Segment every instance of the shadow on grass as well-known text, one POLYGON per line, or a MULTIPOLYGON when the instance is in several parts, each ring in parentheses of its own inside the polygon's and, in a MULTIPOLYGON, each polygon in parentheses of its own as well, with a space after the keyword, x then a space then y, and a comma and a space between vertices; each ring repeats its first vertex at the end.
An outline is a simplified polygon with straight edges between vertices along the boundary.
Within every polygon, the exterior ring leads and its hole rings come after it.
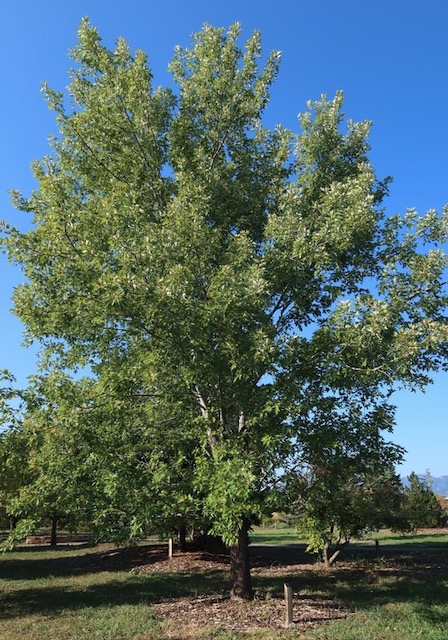
POLYGON ((167 559, 167 550, 166 545, 144 545, 140 546, 123 548, 93 549, 89 552, 84 551, 79 555, 73 554, 73 547, 58 547, 48 558, 49 547, 35 547, 31 549, 23 548, 14 552, 14 557, 9 559, 7 554, 0 558, 0 577, 9 580, 37 580, 52 577, 66 577, 79 576, 102 572, 113 572, 123 570, 129 570, 140 566, 147 565, 167 559), (64 555, 64 551, 69 551, 70 555, 64 555))
MULTIPOLYGON (((144 566, 167 559, 167 545, 144 545, 136 547, 120 548, 112 548, 105 550, 98 550, 94 548, 90 551, 83 549, 81 554, 75 556, 73 546, 59 547, 50 554, 48 546, 28 548, 23 548, 15 551, 13 557, 8 558, 8 554, 0 558, 0 577, 9 580, 37 580, 52 577, 70 577, 79 576, 102 572, 113 572, 119 570, 128 570, 144 566)), ((305 552, 306 546, 302 545, 277 546, 263 545, 254 545, 250 547, 251 562, 252 566, 272 566, 284 564, 297 566, 314 562, 313 556, 305 552)), ((219 555, 207 554, 207 561, 216 561, 217 565, 222 563, 223 556, 219 555)))
POLYGON ((419 617, 426 622, 432 626, 443 625, 448 625, 448 613, 446 609, 436 608, 439 603, 431 603, 429 604, 421 604, 416 607, 416 612, 419 617))
MULTIPOLYGON (((0 576, 12 581, 21 580, 30 581, 1 596, 0 619, 38 614, 42 614, 53 617, 64 611, 96 607, 145 604, 150 605, 167 599, 188 598, 226 593, 229 589, 228 575, 222 564, 216 564, 216 570, 188 573, 167 573, 129 572, 130 569, 160 561, 166 554, 166 547, 153 545, 126 549, 96 550, 76 556, 43 557, 38 553, 32 557, 26 552, 0 559, 0 576), (68 579, 66 583, 56 586, 44 581, 52 577, 68 579)), ((329 570, 324 570, 319 567, 309 568, 310 556, 305 553, 303 545, 273 548, 261 545, 251 547, 252 565, 262 567, 288 563, 287 574, 253 575, 254 587, 259 592, 282 597, 284 582, 290 583, 298 598, 317 597, 327 601, 338 601, 354 609, 366 611, 382 605, 404 603, 411 604, 416 615, 430 623, 448 624, 448 615, 443 607, 448 600, 448 563, 445 553, 434 559, 424 554, 394 554, 393 558, 381 557, 373 561, 368 553, 356 560, 357 549, 353 550, 351 562, 346 562, 329 570)))
POLYGON ((222 571, 185 575, 164 573, 160 574, 143 573, 125 574, 122 579, 112 579, 83 586, 67 585, 51 587, 43 586, 22 589, 1 595, 0 620, 36 614, 42 614, 48 616, 56 616, 63 611, 78 610, 84 608, 124 605, 154 604, 163 600, 221 593, 230 590, 222 571))
POLYGON ((254 543, 249 546, 249 552, 251 560, 251 565, 256 566, 294 565, 301 565, 315 563, 315 558, 312 554, 306 553, 306 544, 301 544, 275 545, 254 543))
POLYGON ((95 546, 88 542, 83 543, 71 544, 62 544, 58 543, 57 547, 52 547, 48 544, 36 545, 24 545, 19 547, 19 549, 16 548, 12 553, 29 554, 42 553, 57 552, 61 551, 65 552, 84 549, 95 546))
POLYGON ((439 617, 439 621, 447 622, 447 612, 439 612, 431 608, 440 605, 445 605, 448 600, 448 566, 438 573, 429 568, 423 569, 418 567, 398 568, 372 568, 346 568, 326 570, 303 570, 297 573, 292 572, 288 575, 276 576, 257 576, 254 582, 257 589, 270 591, 274 595, 281 595, 285 581, 289 583, 300 599, 310 593, 320 595, 326 599, 335 599, 355 609, 364 610, 391 603, 412 603, 415 609, 429 617, 439 617))

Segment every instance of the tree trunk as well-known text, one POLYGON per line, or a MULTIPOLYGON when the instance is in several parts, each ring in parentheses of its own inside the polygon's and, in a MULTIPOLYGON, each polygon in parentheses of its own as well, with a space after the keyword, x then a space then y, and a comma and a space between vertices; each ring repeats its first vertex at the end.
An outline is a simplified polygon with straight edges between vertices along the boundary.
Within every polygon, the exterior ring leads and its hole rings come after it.
POLYGON ((324 548, 324 564, 326 568, 331 568, 342 551, 349 543, 351 539, 345 539, 343 543, 338 543, 335 549, 331 555, 330 554, 331 541, 326 541, 324 548))
POLYGON ((324 545, 323 554, 323 562, 325 567, 328 568, 331 566, 330 561, 330 547, 331 541, 327 540, 326 540, 324 545))
POLYGON ((186 551, 186 538, 187 530, 185 525, 180 525, 179 529, 178 530, 178 538, 179 546, 181 551, 184 552, 186 551))
POLYGON ((16 529, 17 523, 17 517, 13 516, 9 516, 9 529, 12 531, 16 529))
POLYGON ((245 521, 239 532, 238 544, 230 546, 230 563, 232 587, 231 590, 231 596, 246 599, 253 599, 253 593, 251 581, 249 557, 249 538, 248 536, 249 524, 245 521))
POLYGON ((57 546, 57 526, 58 518, 56 514, 55 513, 52 517, 51 533, 50 544, 53 547, 57 546))

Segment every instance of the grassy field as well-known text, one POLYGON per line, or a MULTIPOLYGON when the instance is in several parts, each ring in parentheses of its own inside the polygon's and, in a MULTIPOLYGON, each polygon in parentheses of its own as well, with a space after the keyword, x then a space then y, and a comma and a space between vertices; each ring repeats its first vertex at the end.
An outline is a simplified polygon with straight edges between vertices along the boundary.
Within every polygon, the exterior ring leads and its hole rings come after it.
MULTIPOLYGON (((384 530, 372 533, 361 539, 353 541, 348 550, 361 546, 365 547, 375 545, 375 540, 379 540, 380 546, 384 545, 388 548, 398 546, 410 546, 414 545, 427 546, 448 545, 448 529, 431 529, 407 534, 395 533, 388 530, 384 530)), ((287 544, 306 544, 305 540, 298 537, 295 529, 288 527, 255 527, 251 533, 250 538, 251 543, 256 544, 284 545, 287 544)))
POLYGON ((254 544, 270 544, 275 545, 294 544, 305 543, 305 540, 299 540, 295 529, 288 527, 280 527, 276 528, 272 527, 255 527, 250 534, 250 542, 254 544))
MULTIPOLYGON (((206 625, 190 624, 189 606, 204 599, 223 598, 229 587, 228 572, 217 567, 215 571, 200 572, 138 571, 141 560, 134 551, 116 553, 111 547, 20 550, 0 556, 0 640, 160 640, 192 638, 199 640, 238 640, 244 638, 270 640, 299 638, 305 640, 448 640, 448 531, 405 536, 382 534, 378 556, 372 539, 355 544, 345 560, 329 571, 307 563, 287 567, 288 575, 278 573, 278 568, 254 570, 254 585, 256 590, 258 611, 266 611, 282 590, 285 579, 292 585, 295 596, 295 616, 300 614, 301 608, 317 602, 334 603, 349 615, 343 619, 306 627, 298 624, 287 630, 269 628, 269 621, 255 630, 233 631, 212 617, 206 625), (185 623, 164 617, 160 613, 161 603, 183 603, 185 623)), ((255 544, 298 543, 291 529, 258 530, 251 536, 255 544)))

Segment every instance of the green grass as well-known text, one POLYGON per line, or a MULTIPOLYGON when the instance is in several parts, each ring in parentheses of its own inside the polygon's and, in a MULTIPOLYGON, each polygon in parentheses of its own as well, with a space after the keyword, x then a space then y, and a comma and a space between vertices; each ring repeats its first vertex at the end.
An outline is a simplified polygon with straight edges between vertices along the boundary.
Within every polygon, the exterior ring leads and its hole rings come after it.
MULTIPOLYGON (((228 576, 219 571, 203 574, 148 573, 131 571, 125 561, 122 567, 110 564, 97 554, 113 548, 63 548, 56 550, 21 550, 0 556, 0 640, 180 640, 186 638, 205 640, 273 640, 299 638, 303 640, 448 640, 448 537, 447 533, 417 534, 405 537, 382 532, 380 536, 380 555, 376 556, 373 538, 355 544, 346 561, 327 571, 314 567, 298 565, 289 576, 259 575, 254 576, 254 586, 259 593, 281 594, 284 580, 290 582, 296 595, 295 611, 300 613, 300 603, 310 597, 335 600, 353 611, 346 619, 322 625, 313 630, 300 633, 295 629, 280 631, 267 629, 245 634, 223 630, 210 622, 210 627, 193 632, 177 628, 174 623, 159 620, 152 605, 163 600, 227 592, 228 576)), ((293 530, 281 529, 255 530, 251 539, 261 544, 298 543, 293 530)))
MULTIPOLYGON (((189 576, 179 579, 177 575, 134 572, 127 570, 107 570, 89 561, 87 565, 82 562, 82 556, 89 560, 97 555, 97 549, 41 551, 30 551, 26 549, 0 557, 0 640, 80 640, 145 639, 160 638, 159 624, 151 605, 167 597, 184 597, 223 590, 221 575, 211 573, 201 577, 189 576), (76 562, 65 562, 72 557, 76 562)), ((103 546, 102 551, 110 548, 103 546)))
POLYGON ((335 582, 335 595, 344 601, 350 601, 356 612, 354 615, 342 621, 336 621, 317 630, 310 637, 321 640, 367 640, 373 638, 377 640, 448 640, 448 582, 447 577, 433 576, 418 577, 410 575, 401 575, 393 572, 389 575, 371 575, 370 579, 348 582, 343 579, 335 582))
POLYGON ((275 529, 274 527, 254 527, 250 534, 250 542, 254 544, 279 545, 290 544, 296 544, 305 543, 305 541, 298 538, 297 532, 293 528, 285 527, 275 529))
POLYGON ((416 532, 404 534, 391 532, 386 529, 370 535, 367 539, 376 539, 389 545, 397 545, 420 544, 425 545, 448 544, 448 529, 437 530, 416 532))
MULTIPOLYGON (((413 640, 421 639, 434 640, 448 640, 448 531, 417 532, 405 535, 388 531, 381 531, 352 542, 342 556, 342 566, 337 564, 329 571, 302 572, 289 578, 294 590, 304 596, 319 593, 324 597, 334 598, 351 606, 355 614, 344 620, 332 622, 302 636, 303 639, 324 640, 413 640), (378 551, 375 545, 375 540, 379 541, 378 551), (444 569, 439 568, 438 557, 444 569), (426 566, 427 561, 433 565, 426 566)), ((298 538, 294 530, 286 528, 280 529, 258 527, 251 533, 251 541, 255 544, 288 544, 301 545, 306 543, 298 538)))
MULTIPOLYGON (((403 547, 407 546, 426 548, 430 546, 435 548, 448 546, 448 530, 445 529, 440 532, 436 530, 403 534, 390 532, 389 530, 384 530, 377 532, 373 532, 358 540, 353 540, 347 549, 361 546, 366 547, 370 546, 375 547, 375 540, 378 540, 381 548, 385 547, 389 548, 397 546, 403 547)), ((294 528, 284 527, 276 529, 273 527, 254 527, 250 534, 250 542, 254 544, 281 545, 287 544, 300 545, 306 545, 306 540, 298 537, 298 535, 294 528)))

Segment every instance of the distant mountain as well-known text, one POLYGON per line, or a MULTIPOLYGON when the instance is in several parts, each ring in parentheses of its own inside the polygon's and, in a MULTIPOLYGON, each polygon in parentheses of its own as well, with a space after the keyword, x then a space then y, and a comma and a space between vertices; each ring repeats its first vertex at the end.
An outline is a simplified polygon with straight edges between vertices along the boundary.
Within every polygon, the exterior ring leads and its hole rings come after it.
POLYGON ((439 494, 441 494, 445 496, 448 496, 448 474, 437 478, 433 478, 433 483, 432 488, 434 493, 439 494))
MULTIPOLYGON (((448 496, 448 475, 437 477, 432 477, 432 489, 434 493, 443 495, 444 496, 448 496)), ((401 480, 405 486, 409 486, 409 481, 408 483, 407 477, 402 477, 401 480)), ((418 474, 419 479, 423 481, 425 480, 425 474, 418 474)))

